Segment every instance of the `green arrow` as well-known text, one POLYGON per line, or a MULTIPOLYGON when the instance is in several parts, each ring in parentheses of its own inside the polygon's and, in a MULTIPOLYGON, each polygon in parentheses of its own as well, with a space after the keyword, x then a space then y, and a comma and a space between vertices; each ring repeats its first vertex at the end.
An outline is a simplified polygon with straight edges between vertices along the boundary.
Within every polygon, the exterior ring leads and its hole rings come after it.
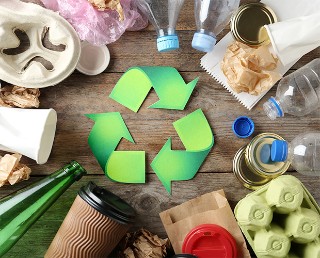
POLYGON ((120 113, 118 112, 113 112, 111 113, 87 114, 86 116, 96 122, 95 123, 89 135, 88 140, 89 145, 100 166, 109 178, 115 181, 125 183, 145 183, 145 151, 114 151, 123 137, 134 144, 134 141, 120 113))
POLYGON ((201 109, 200 108, 187 116, 182 118, 175 122, 173 124, 186 150, 171 150, 171 139, 169 138, 168 140, 152 162, 151 166, 157 175, 159 179, 163 184, 168 192, 171 193, 171 181, 178 180, 188 180, 193 178, 213 146, 214 140, 212 132, 209 124, 201 109))
POLYGON ((160 100, 149 107, 150 108, 159 108, 183 110, 185 107, 198 80, 197 78, 186 85, 179 72, 175 68, 162 66, 146 67, 140 66, 142 67, 132 67, 121 77, 112 91, 109 97, 135 112, 137 112, 153 86, 160 100))

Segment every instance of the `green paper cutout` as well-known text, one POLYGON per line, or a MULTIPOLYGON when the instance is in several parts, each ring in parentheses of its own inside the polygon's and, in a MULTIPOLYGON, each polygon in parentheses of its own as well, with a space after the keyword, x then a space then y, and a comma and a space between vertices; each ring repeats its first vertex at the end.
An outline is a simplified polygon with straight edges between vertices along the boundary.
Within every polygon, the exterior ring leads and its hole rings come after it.
POLYGON ((137 112, 153 86, 160 100, 149 107, 150 108, 158 108, 182 110, 184 109, 199 78, 197 78, 187 84, 186 84, 178 71, 174 67, 156 66, 154 67, 143 66, 139 67, 133 67, 127 70, 127 71, 119 80, 109 96, 111 98, 126 107, 135 112, 137 112))
POLYGON ((171 193, 171 181, 184 180, 188 180, 193 178, 199 169, 214 144, 214 138, 209 124, 201 109, 199 109, 173 123, 173 124, 186 150, 171 150, 171 139, 170 137, 150 165, 168 192, 171 193))
POLYGON ((125 183, 145 183, 145 151, 114 151, 123 137, 134 144, 134 141, 120 113, 118 112, 113 112, 111 113, 87 114, 86 116, 96 122, 95 123, 88 137, 88 142, 91 149, 99 164, 105 173, 106 176, 115 181, 125 183))

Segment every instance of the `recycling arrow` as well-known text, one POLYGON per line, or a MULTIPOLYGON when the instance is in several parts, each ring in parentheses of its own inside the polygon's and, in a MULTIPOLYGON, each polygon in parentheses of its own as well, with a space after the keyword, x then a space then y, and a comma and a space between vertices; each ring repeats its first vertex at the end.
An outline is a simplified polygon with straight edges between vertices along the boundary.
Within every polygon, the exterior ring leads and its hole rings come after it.
POLYGON ((160 108, 182 110, 184 109, 196 84, 197 84, 198 78, 195 79, 186 85, 184 80, 176 69, 172 67, 159 66, 151 67, 142 67, 132 67, 121 77, 112 91, 109 97, 135 112, 137 112, 151 89, 153 87, 159 98, 159 101, 150 106, 149 108, 160 108))
POLYGON ((172 150, 171 145, 171 139, 170 137, 163 147, 152 162, 151 166, 168 192, 171 193, 171 181, 178 180, 188 180, 193 178, 213 146, 214 142, 214 138, 209 124, 201 109, 198 109, 192 113, 176 121, 173 124, 186 150, 172 150))
POLYGON ((114 151, 123 137, 134 144, 134 141, 120 113, 118 112, 110 112, 112 113, 88 114, 86 116, 96 122, 95 123, 89 135, 88 140, 89 145, 93 153, 107 177, 115 181, 125 183, 145 183, 145 151, 114 151))

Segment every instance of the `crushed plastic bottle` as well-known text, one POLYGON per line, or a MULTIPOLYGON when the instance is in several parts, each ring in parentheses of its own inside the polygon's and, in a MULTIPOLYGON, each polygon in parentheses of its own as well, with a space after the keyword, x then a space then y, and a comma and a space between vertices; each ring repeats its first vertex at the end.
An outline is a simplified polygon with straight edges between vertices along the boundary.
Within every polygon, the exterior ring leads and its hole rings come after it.
POLYGON ((296 116, 303 116, 311 113, 320 107, 320 58, 317 58, 299 69, 280 80, 275 97, 271 97, 263 106, 266 113, 271 120, 281 117, 286 113, 296 116))

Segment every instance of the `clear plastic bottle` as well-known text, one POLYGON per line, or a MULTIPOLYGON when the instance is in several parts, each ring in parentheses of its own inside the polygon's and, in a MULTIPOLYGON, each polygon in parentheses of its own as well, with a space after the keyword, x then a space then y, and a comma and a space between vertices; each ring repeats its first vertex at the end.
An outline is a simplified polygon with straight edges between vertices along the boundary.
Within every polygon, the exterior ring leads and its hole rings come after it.
POLYGON ((176 25, 180 12, 185 0, 136 0, 137 7, 147 16, 149 20, 153 25, 157 32, 157 47, 159 52, 165 52, 177 49, 179 48, 179 42, 178 37, 176 31, 176 25))
POLYGON ((320 176, 320 132, 310 132, 301 134, 295 137, 291 143, 286 142, 288 141, 277 140, 273 141, 271 148, 271 160, 276 162, 288 160, 296 171, 302 174, 307 175, 316 176, 320 176))
POLYGON ((283 117, 285 113, 287 113, 296 116, 303 116, 308 114, 319 108, 320 104, 320 58, 317 58, 299 69, 280 80, 275 97, 270 98, 263 106, 265 111, 269 118, 273 120, 279 117, 283 117))
POLYGON ((210 52, 213 48, 216 42, 216 36, 223 30, 230 20, 233 13, 239 6, 240 0, 195 0, 195 4, 194 8, 195 12, 195 18, 197 31, 194 35, 192 42, 192 47, 200 51, 206 52, 210 52))

